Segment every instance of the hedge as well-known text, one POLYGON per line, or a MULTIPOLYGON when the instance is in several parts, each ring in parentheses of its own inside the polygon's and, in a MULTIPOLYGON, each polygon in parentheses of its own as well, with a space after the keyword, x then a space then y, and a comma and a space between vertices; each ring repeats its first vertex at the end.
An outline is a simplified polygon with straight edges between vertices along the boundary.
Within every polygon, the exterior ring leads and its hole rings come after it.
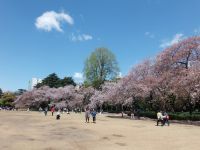
MULTIPOLYGON (((191 115, 187 112, 181 112, 179 113, 168 113, 169 115, 170 120, 187 120, 196 121, 200 121, 200 113, 194 113, 191 115)), ((157 119, 157 113, 155 112, 140 112, 140 116, 142 117, 146 117, 154 119, 157 119)))

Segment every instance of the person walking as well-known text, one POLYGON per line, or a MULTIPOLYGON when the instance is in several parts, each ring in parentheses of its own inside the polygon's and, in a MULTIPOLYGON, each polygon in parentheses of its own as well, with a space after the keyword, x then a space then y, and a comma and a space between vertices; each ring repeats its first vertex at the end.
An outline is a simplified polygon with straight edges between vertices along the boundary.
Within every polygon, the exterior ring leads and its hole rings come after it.
POLYGON ((93 123, 96 123, 96 114, 97 114, 94 108, 91 113, 91 114, 93 118, 93 123))
POLYGON ((85 113, 86 124, 87 123, 89 123, 90 113, 90 112, 89 108, 86 108, 85 113))

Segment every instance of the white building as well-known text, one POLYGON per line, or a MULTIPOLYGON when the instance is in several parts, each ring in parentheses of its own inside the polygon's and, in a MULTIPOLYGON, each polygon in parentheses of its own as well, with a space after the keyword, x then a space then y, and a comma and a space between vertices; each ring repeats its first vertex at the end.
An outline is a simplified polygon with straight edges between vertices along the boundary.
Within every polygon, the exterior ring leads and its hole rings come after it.
POLYGON ((33 78, 29 81, 28 90, 32 90, 37 84, 42 82, 42 79, 34 78, 33 78))

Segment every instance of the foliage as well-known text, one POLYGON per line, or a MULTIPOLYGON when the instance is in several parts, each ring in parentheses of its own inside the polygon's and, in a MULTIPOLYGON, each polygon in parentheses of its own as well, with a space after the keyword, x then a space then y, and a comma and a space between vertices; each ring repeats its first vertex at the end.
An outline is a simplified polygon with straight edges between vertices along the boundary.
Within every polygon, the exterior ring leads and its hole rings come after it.
POLYGON ((3 93, 2 89, 0 87, 0 99, 2 97, 3 93))
POLYGON ((195 113, 191 115, 189 112, 185 112, 187 113, 169 113, 170 119, 173 120, 187 120, 196 121, 200 121, 200 114, 195 114, 195 113))
POLYGON ((5 94, 4 92, 0 100, 0 105, 3 106, 13 106, 13 101, 15 100, 15 96, 14 93, 9 92, 5 92, 5 94))
POLYGON ((26 89, 18 89, 15 93, 16 97, 17 96, 21 95, 27 91, 26 89))
POLYGON ((51 88, 47 86, 44 86, 37 89, 33 89, 32 91, 28 91, 19 96, 15 101, 15 107, 20 108, 32 108, 37 109, 40 107, 44 107, 48 105, 56 105, 56 107, 62 108, 64 107, 73 108, 77 107, 82 108, 89 103, 90 103, 90 98, 93 93, 94 89, 90 87, 87 88, 75 87, 71 85, 69 86, 62 87, 56 88, 51 88))
POLYGON ((140 114, 141 117, 146 117, 154 119, 157 119, 157 115, 156 112, 150 112, 152 111, 147 112, 144 111, 140 112, 140 114))
POLYGON ((62 79, 61 79, 56 75, 58 74, 53 73, 47 76, 47 77, 42 80, 42 83, 38 83, 36 86, 36 88, 39 88, 43 86, 49 86, 50 88, 54 88, 63 87, 68 85, 72 85, 75 86, 76 84, 72 78, 73 77, 65 77, 62 79))
POLYGON ((98 48, 93 52, 92 52, 90 56, 87 58, 85 62, 84 73, 87 83, 88 83, 97 89, 101 88, 100 87, 105 81, 106 80, 114 79, 118 75, 119 71, 118 65, 114 54, 109 50, 106 48, 98 48))
POLYGON ((16 103, 30 106, 39 106, 42 101, 51 102, 52 100, 62 106, 67 106, 72 108, 77 107, 82 108, 88 105, 93 108, 105 109, 118 112, 119 111, 134 111, 141 110, 141 116, 146 116, 152 118, 156 118, 156 111, 161 110, 171 112, 172 119, 182 119, 199 120, 199 115, 192 113, 195 111, 200 111, 200 37, 190 37, 179 42, 165 49, 154 58, 156 59, 148 59, 133 67, 128 74, 121 79, 117 80, 111 80, 116 76, 118 69, 114 55, 108 50, 104 48, 100 48, 93 52, 86 61, 84 71, 86 79, 83 86, 77 88, 73 86, 68 86, 57 88, 53 88, 60 86, 59 78, 54 74, 46 79, 44 79, 46 84, 51 85, 50 87, 42 87, 25 93, 19 98, 20 100, 16 103), (189 114, 177 114, 174 112, 189 112, 189 114), (93 85, 96 89, 89 86, 93 85), (52 85, 48 83, 54 83, 52 85))
POLYGON ((138 109, 153 111, 163 110, 175 112, 178 111, 190 111, 190 116, 195 109, 200 110, 200 55, 200 37, 191 37, 184 40, 167 48, 163 51, 154 59, 146 60, 136 66, 130 71, 128 75, 124 77, 120 80, 111 84, 104 84, 102 87, 102 92, 101 90, 97 97, 93 97, 92 103, 100 103, 97 101, 103 100, 104 103, 110 103, 114 105, 119 105, 119 104, 123 107, 127 106, 131 109, 135 110, 138 109))
MULTIPOLYGON (((180 112, 174 113, 170 112, 168 113, 169 115, 170 120, 187 120, 196 121, 200 121, 200 115, 199 113, 195 113, 191 115, 190 114, 189 112, 180 112)), ((148 111, 150 112, 140 112, 140 116, 145 117, 151 118, 153 119, 157 119, 157 115, 156 112, 152 112, 148 111)))
POLYGON ((61 87, 68 86, 66 85, 71 85, 76 86, 76 84, 73 79, 72 77, 65 77, 62 79, 60 79, 60 83, 61 87))

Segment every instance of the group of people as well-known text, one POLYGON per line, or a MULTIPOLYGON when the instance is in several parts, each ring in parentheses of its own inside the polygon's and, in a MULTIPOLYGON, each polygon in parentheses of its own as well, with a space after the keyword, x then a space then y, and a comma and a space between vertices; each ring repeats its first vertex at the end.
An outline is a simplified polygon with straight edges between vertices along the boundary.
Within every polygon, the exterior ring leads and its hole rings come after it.
MULTIPOLYGON (((61 110, 59 109, 57 110, 56 119, 59 120, 60 120, 61 114, 61 110)), ((51 107, 50 110, 52 114, 53 117, 55 110, 55 105, 51 107)))
MULTIPOLYGON (((162 126, 166 125, 167 123, 168 127, 170 123, 169 122, 169 116, 166 112, 158 111, 157 116, 157 126, 158 126, 160 122, 162 126)), ((88 123, 89 123, 90 119, 90 116, 92 116, 92 119, 93 123, 96 123, 96 119, 97 111, 96 113, 95 109, 89 109, 88 106, 85 110, 85 122, 88 123)), ((57 111, 56 118, 58 121, 61 117, 61 110, 59 109, 57 111)), ((52 117, 54 114, 54 113, 56 110, 55 106, 52 106, 50 109, 52 117)), ((46 108, 48 107, 44 108, 44 112, 45 116, 47 116, 48 108, 46 108)), ((68 109, 67 111, 66 111, 68 115, 69 113, 68 109)), ((41 108, 38 110, 41 111, 41 108)), ((131 116, 132 118, 132 115, 131 116)))
MULTIPOLYGON (((96 113, 95 109, 89 110, 91 109, 87 108, 85 110, 85 115, 86 123, 89 123, 90 118, 90 114, 92 117, 93 123, 96 123, 96 117, 97 111, 96 113)), ((42 112, 43 111, 45 116, 47 116, 48 108, 49 107, 45 107, 43 110, 40 106, 39 111, 42 112)), ((56 118, 58 121, 61 117, 61 109, 58 109, 56 114, 56 118)), ((56 109, 55 105, 50 108, 51 114, 53 117, 54 115, 54 111, 55 113, 56 109)), ((66 109, 67 110, 62 112, 66 112, 68 115, 69 113, 70 112, 66 109)))
POLYGON ((158 111, 157 116, 157 127, 159 125, 159 121, 163 127, 166 123, 169 127, 170 122, 169 124, 169 116, 166 112, 158 111))
MULTIPOLYGON (((39 111, 40 112, 44 112, 44 115, 47 116, 48 111, 48 107, 45 107, 43 110, 40 106, 39 111)), ((61 116, 61 110, 59 109, 57 110, 56 119, 59 120, 61 116)), ((55 105, 50 108, 51 114, 53 117, 54 115, 55 110, 56 111, 55 105)))
POLYGON ((95 109, 89 110, 91 109, 87 108, 86 107, 85 114, 86 123, 89 123, 90 115, 92 116, 93 122, 94 123, 96 123, 96 117, 97 111, 96 113, 95 109))
POLYGON ((15 111, 18 110, 12 107, 7 106, 3 106, 1 107, 0 105, 0 112, 1 110, 8 111, 15 111))

